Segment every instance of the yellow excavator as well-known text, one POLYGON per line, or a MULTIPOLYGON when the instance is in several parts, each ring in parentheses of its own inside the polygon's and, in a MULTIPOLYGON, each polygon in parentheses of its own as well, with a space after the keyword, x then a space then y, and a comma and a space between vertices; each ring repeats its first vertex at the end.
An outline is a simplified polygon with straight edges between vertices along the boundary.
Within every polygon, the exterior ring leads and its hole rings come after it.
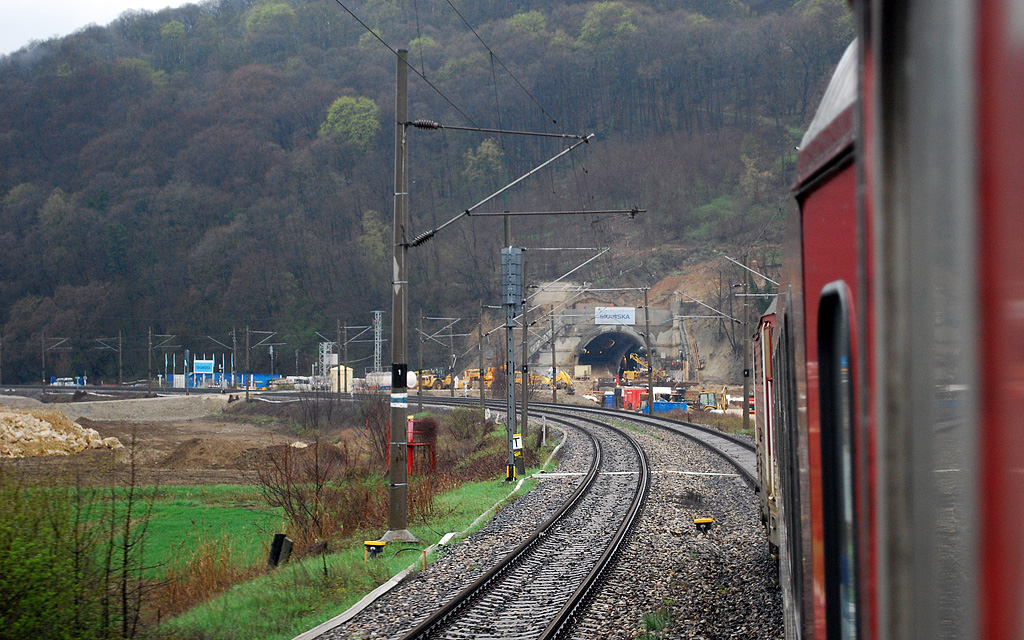
MULTIPOLYGON (((553 382, 558 389, 564 390, 571 395, 575 393, 575 388, 571 377, 566 372, 562 371, 556 373, 555 377, 553 382)), ((552 383, 551 377, 544 376, 544 384, 549 387, 552 383)))
MULTIPOLYGON (((631 360, 636 364, 636 369, 625 369, 622 374, 623 379, 632 382, 641 382, 646 380, 648 375, 648 365, 647 361, 640 357, 637 353, 634 352, 629 354, 627 362, 631 360)), ((653 382, 663 382, 666 378, 667 373, 663 370, 653 369, 653 382)))

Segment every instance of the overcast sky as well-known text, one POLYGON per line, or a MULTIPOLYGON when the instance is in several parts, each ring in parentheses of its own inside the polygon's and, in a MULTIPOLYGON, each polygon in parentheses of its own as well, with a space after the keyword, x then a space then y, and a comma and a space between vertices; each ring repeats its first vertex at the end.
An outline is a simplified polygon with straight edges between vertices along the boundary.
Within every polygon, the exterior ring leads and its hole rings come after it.
POLYGON ((142 9, 156 11, 169 6, 175 7, 187 4, 189 0, 0 0, 0 55, 10 53, 35 40, 44 40, 54 36, 64 36, 90 24, 104 26, 115 20, 123 12, 130 9, 142 9))

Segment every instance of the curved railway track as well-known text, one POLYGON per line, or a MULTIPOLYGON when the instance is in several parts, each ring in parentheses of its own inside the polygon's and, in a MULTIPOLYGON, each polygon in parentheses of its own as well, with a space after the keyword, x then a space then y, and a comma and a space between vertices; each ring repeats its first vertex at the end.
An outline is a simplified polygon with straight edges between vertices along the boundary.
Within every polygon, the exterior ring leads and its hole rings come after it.
MULTIPOLYGON (((678 421, 666 418, 651 417, 645 414, 592 407, 533 402, 529 405, 534 413, 544 412, 550 415, 595 415, 611 419, 628 421, 679 434, 700 444, 727 460, 753 488, 757 485, 757 464, 754 444, 731 434, 724 433, 708 426, 690 422, 678 421)), ((475 400, 429 397, 424 397, 424 404, 443 405, 478 406, 479 402, 475 400)), ((506 407, 499 401, 488 401, 488 408, 502 410, 506 407)))
POLYGON ((472 584, 403 637, 407 640, 426 638, 557 638, 570 626, 573 616, 611 566, 616 555, 640 515, 650 482, 649 468, 643 448, 627 433, 593 419, 581 416, 557 417, 557 423, 585 430, 591 437, 595 452, 593 464, 583 481, 562 507, 526 540, 472 584))

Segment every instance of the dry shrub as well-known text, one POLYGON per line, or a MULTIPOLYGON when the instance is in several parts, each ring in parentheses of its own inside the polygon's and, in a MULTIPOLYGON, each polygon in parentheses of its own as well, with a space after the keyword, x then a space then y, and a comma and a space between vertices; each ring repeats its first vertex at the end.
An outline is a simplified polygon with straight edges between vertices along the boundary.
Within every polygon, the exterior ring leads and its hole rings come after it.
POLYGON ((248 578, 254 571, 241 569, 232 562, 233 547, 227 535, 214 539, 202 539, 190 558, 183 563, 168 566, 165 572, 164 585, 158 597, 158 604, 161 615, 173 615, 182 612, 248 578))
POLYGON ((390 438, 390 402, 382 397, 363 403, 360 407, 359 411, 365 425, 363 433, 372 453, 374 463, 378 463, 382 468, 388 458, 390 438))
POLYGON ((486 435, 491 425, 483 417, 479 409, 467 409, 462 408, 452 410, 445 415, 445 423, 448 429, 456 440, 469 445, 472 450, 477 450, 486 444, 486 435))
POLYGON ((410 516, 419 520, 427 520, 437 515, 435 503, 435 497, 459 486, 460 480, 449 474, 435 474, 437 473, 410 480, 409 491, 409 506, 410 516))
POLYGON ((290 446, 275 447, 269 453, 267 463, 257 470, 259 488, 268 504, 282 509, 289 522, 289 531, 299 556, 318 543, 341 533, 346 512, 345 503, 351 495, 351 488, 343 486, 345 463, 344 453, 337 447, 323 442, 317 437, 307 449, 300 450, 290 446))

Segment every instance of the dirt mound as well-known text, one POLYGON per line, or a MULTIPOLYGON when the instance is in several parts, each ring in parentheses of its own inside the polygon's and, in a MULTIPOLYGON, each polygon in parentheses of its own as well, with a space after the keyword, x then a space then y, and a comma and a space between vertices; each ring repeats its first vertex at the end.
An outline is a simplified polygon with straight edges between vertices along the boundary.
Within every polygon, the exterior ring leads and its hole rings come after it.
POLYGON ((0 457, 13 458, 55 455, 68 455, 82 451, 88 448, 98 449, 102 448, 117 449, 122 446, 117 438, 102 438, 96 430, 84 427, 70 420, 60 411, 23 411, 0 408, 0 457))
POLYGON ((254 470, 266 456, 265 447, 247 447, 238 442, 207 438, 193 438, 180 444, 165 458, 156 464, 161 468, 178 470, 191 469, 223 469, 254 470))

